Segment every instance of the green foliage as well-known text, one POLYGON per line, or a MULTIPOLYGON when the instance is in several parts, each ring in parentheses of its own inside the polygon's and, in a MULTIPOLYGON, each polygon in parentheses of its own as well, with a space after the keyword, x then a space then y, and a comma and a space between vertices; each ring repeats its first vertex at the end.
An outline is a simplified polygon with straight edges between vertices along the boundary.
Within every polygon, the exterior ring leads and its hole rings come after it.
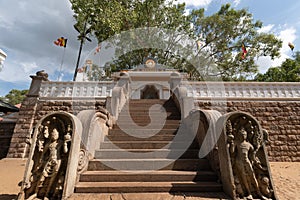
POLYGON ((18 104, 22 102, 26 96, 26 95, 28 92, 28 90, 22 90, 12 89, 8 94, 3 97, 0 97, 0 99, 10 104, 14 105, 18 104))
MULTIPOLYGON (((223 5, 218 12, 210 16, 205 16, 204 8, 193 10, 189 15, 185 15, 185 4, 176 4, 171 0, 124 0, 120 1, 112 0, 70 0, 74 14, 78 26, 81 30, 86 22, 93 31, 93 34, 98 38, 99 43, 125 31, 132 30, 138 28, 149 28, 148 35, 153 37, 151 41, 159 43, 165 48, 159 49, 149 48, 135 49, 132 51, 122 53, 121 45, 117 43, 115 45, 117 54, 120 55, 115 61, 109 64, 119 70, 127 69, 141 64, 146 57, 154 57, 160 64, 187 72, 191 80, 208 80, 202 77, 210 77, 210 79, 221 78, 224 80, 242 80, 258 71, 258 67, 255 63, 255 59, 260 56, 269 56, 272 58, 278 57, 282 42, 276 38, 273 34, 259 33, 258 31, 262 26, 262 22, 254 20, 252 14, 245 9, 237 10, 231 8, 230 4, 223 5), (159 40, 160 33, 151 32, 151 27, 171 30, 171 35, 167 39, 161 37, 159 40), (195 43, 187 45, 179 40, 183 38, 176 33, 182 33, 192 39, 195 43), (176 43, 177 50, 172 52, 170 47, 162 42, 163 39, 176 43), (244 42, 248 52, 243 60, 241 58, 241 46, 244 42), (194 49, 196 55, 190 56, 191 49, 194 49), (198 40, 201 44, 200 48, 195 48, 198 40)), ((146 37, 142 38, 137 34, 133 34, 133 36, 141 46, 145 46, 146 37)), ((125 49, 131 49, 131 44, 125 43, 125 49)), ((121 43, 128 41, 123 39, 121 43)))
POLYGON ((296 52, 294 56, 294 59, 287 59, 281 64, 282 65, 277 67, 269 68, 265 74, 261 74, 259 73, 255 78, 256 81, 275 82, 299 82, 300 80, 300 52, 296 52))
POLYGON ((281 47, 281 42, 273 34, 259 33, 258 31, 262 26, 262 22, 258 21, 254 21, 251 13, 244 9, 239 10, 235 10, 228 4, 222 6, 218 12, 210 16, 206 17, 203 14, 203 9, 191 12, 192 22, 194 25, 195 32, 198 36, 199 40, 203 43, 201 49, 206 50, 218 66, 219 70, 219 75, 226 80, 237 80, 257 72, 258 68, 254 60, 259 56, 270 56, 273 58, 279 56, 279 51, 281 47), (248 52, 243 60, 241 57, 241 45, 244 43, 248 52))

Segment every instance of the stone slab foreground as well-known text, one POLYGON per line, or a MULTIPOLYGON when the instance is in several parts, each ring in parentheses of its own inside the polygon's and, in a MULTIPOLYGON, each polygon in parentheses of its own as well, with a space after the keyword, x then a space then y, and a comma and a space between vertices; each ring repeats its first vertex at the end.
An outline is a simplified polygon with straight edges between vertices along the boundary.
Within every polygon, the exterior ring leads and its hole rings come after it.
POLYGON ((223 193, 193 193, 192 196, 188 193, 182 194, 158 193, 125 193, 123 194, 74 194, 68 199, 73 200, 90 200, 94 199, 109 200, 216 200, 225 200, 230 199, 228 196, 223 193))

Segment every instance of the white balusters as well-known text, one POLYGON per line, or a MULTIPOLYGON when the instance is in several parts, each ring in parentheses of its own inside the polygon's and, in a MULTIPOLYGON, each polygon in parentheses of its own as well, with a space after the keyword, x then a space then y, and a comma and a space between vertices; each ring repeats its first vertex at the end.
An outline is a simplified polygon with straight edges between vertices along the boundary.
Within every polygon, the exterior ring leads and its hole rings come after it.
POLYGON ((283 98, 287 98, 291 99, 296 98, 300 98, 300 83, 287 83, 255 82, 196 82, 183 82, 182 85, 183 87, 185 84, 188 90, 188 95, 193 97, 197 99, 218 98, 255 99, 264 99, 283 98))
POLYGON ((104 82, 43 82, 41 86, 40 92, 39 94, 41 98, 86 98, 94 97, 97 98, 103 98, 110 97, 112 93, 112 90, 115 84, 115 83, 111 81, 108 81, 104 82))

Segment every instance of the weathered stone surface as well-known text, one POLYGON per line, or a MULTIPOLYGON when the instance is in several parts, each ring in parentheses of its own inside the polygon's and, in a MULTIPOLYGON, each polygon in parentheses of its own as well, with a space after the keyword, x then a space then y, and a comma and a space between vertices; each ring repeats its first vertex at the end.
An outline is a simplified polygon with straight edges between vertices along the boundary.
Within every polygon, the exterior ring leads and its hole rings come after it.
POLYGON ((215 200, 226 200, 230 198, 225 194, 223 193, 218 193, 216 192, 212 193, 206 192, 208 193, 195 193, 191 194, 187 193, 182 194, 180 193, 173 194, 167 193, 129 193, 123 194, 119 193, 115 194, 108 194, 110 193, 104 194, 74 194, 68 199, 71 200, 89 200, 93 199, 110 200, 126 200, 124 199, 131 200, 208 200, 206 199, 215 200))
POLYGON ((24 138, 29 136, 32 129, 38 122, 41 118, 50 113, 57 111, 65 111, 71 113, 78 114, 81 110, 96 109, 100 106, 104 106, 106 101, 72 101, 68 100, 64 101, 53 101, 55 100, 47 101, 39 101, 33 97, 25 99, 20 110, 19 114, 19 118, 16 125, 15 124, 15 129, 7 157, 17 157, 21 155, 22 159, 30 149, 24 150, 21 151, 25 153, 23 155, 19 153, 16 156, 15 153, 14 148, 18 149, 20 147, 16 144, 23 143, 22 148, 25 144, 24 138))
MULTIPOLYGON (((252 115, 259 121, 263 128, 267 130, 270 136, 270 146, 272 147, 269 151, 282 151, 279 149, 274 147, 283 145, 287 146, 291 145, 296 147, 298 150, 299 145, 298 141, 300 140, 300 102, 283 102, 285 101, 271 102, 264 101, 262 102, 246 101, 242 102, 234 101, 227 102, 227 107, 226 111, 223 109, 217 110, 219 111, 224 114, 224 113, 234 111, 242 111, 250 113, 252 115)), ((299 155, 295 157, 289 149, 283 149, 287 153, 281 154, 271 153, 269 152, 269 161, 294 161, 300 159, 299 155)), ((205 101, 198 101, 196 106, 202 109, 211 109, 211 102, 205 101)))
POLYGON ((14 129, 16 123, 14 122, 0 122, 0 159, 5 158, 7 155, 10 144, 14 129))

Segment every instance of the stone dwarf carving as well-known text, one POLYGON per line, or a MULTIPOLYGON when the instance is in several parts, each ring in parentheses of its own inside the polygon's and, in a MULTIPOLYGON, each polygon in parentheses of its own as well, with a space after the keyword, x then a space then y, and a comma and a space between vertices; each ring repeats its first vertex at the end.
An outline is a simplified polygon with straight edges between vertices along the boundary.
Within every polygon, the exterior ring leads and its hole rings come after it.
POLYGON ((70 124, 66 125, 54 117, 52 119, 47 121, 38 128, 38 137, 36 143, 36 147, 35 151, 34 164, 32 170, 32 176, 30 182, 27 186, 25 192, 25 199, 60 199, 63 188, 65 172, 65 170, 67 163, 68 154, 71 138, 72 129, 70 124), (68 128, 63 128, 66 126, 68 128))
MULTIPOLYGON (((236 198, 247 199, 259 198, 260 199, 267 199, 272 198, 273 192, 269 184, 268 171, 267 167, 262 164, 262 161, 265 162, 259 155, 264 139, 268 139, 265 130, 261 133, 251 120, 248 121, 241 126, 241 121, 236 122, 232 125, 231 121, 229 119, 227 122, 227 140, 233 171, 235 187, 236 198)), ((247 120, 245 117, 241 120, 243 121, 247 120)))

